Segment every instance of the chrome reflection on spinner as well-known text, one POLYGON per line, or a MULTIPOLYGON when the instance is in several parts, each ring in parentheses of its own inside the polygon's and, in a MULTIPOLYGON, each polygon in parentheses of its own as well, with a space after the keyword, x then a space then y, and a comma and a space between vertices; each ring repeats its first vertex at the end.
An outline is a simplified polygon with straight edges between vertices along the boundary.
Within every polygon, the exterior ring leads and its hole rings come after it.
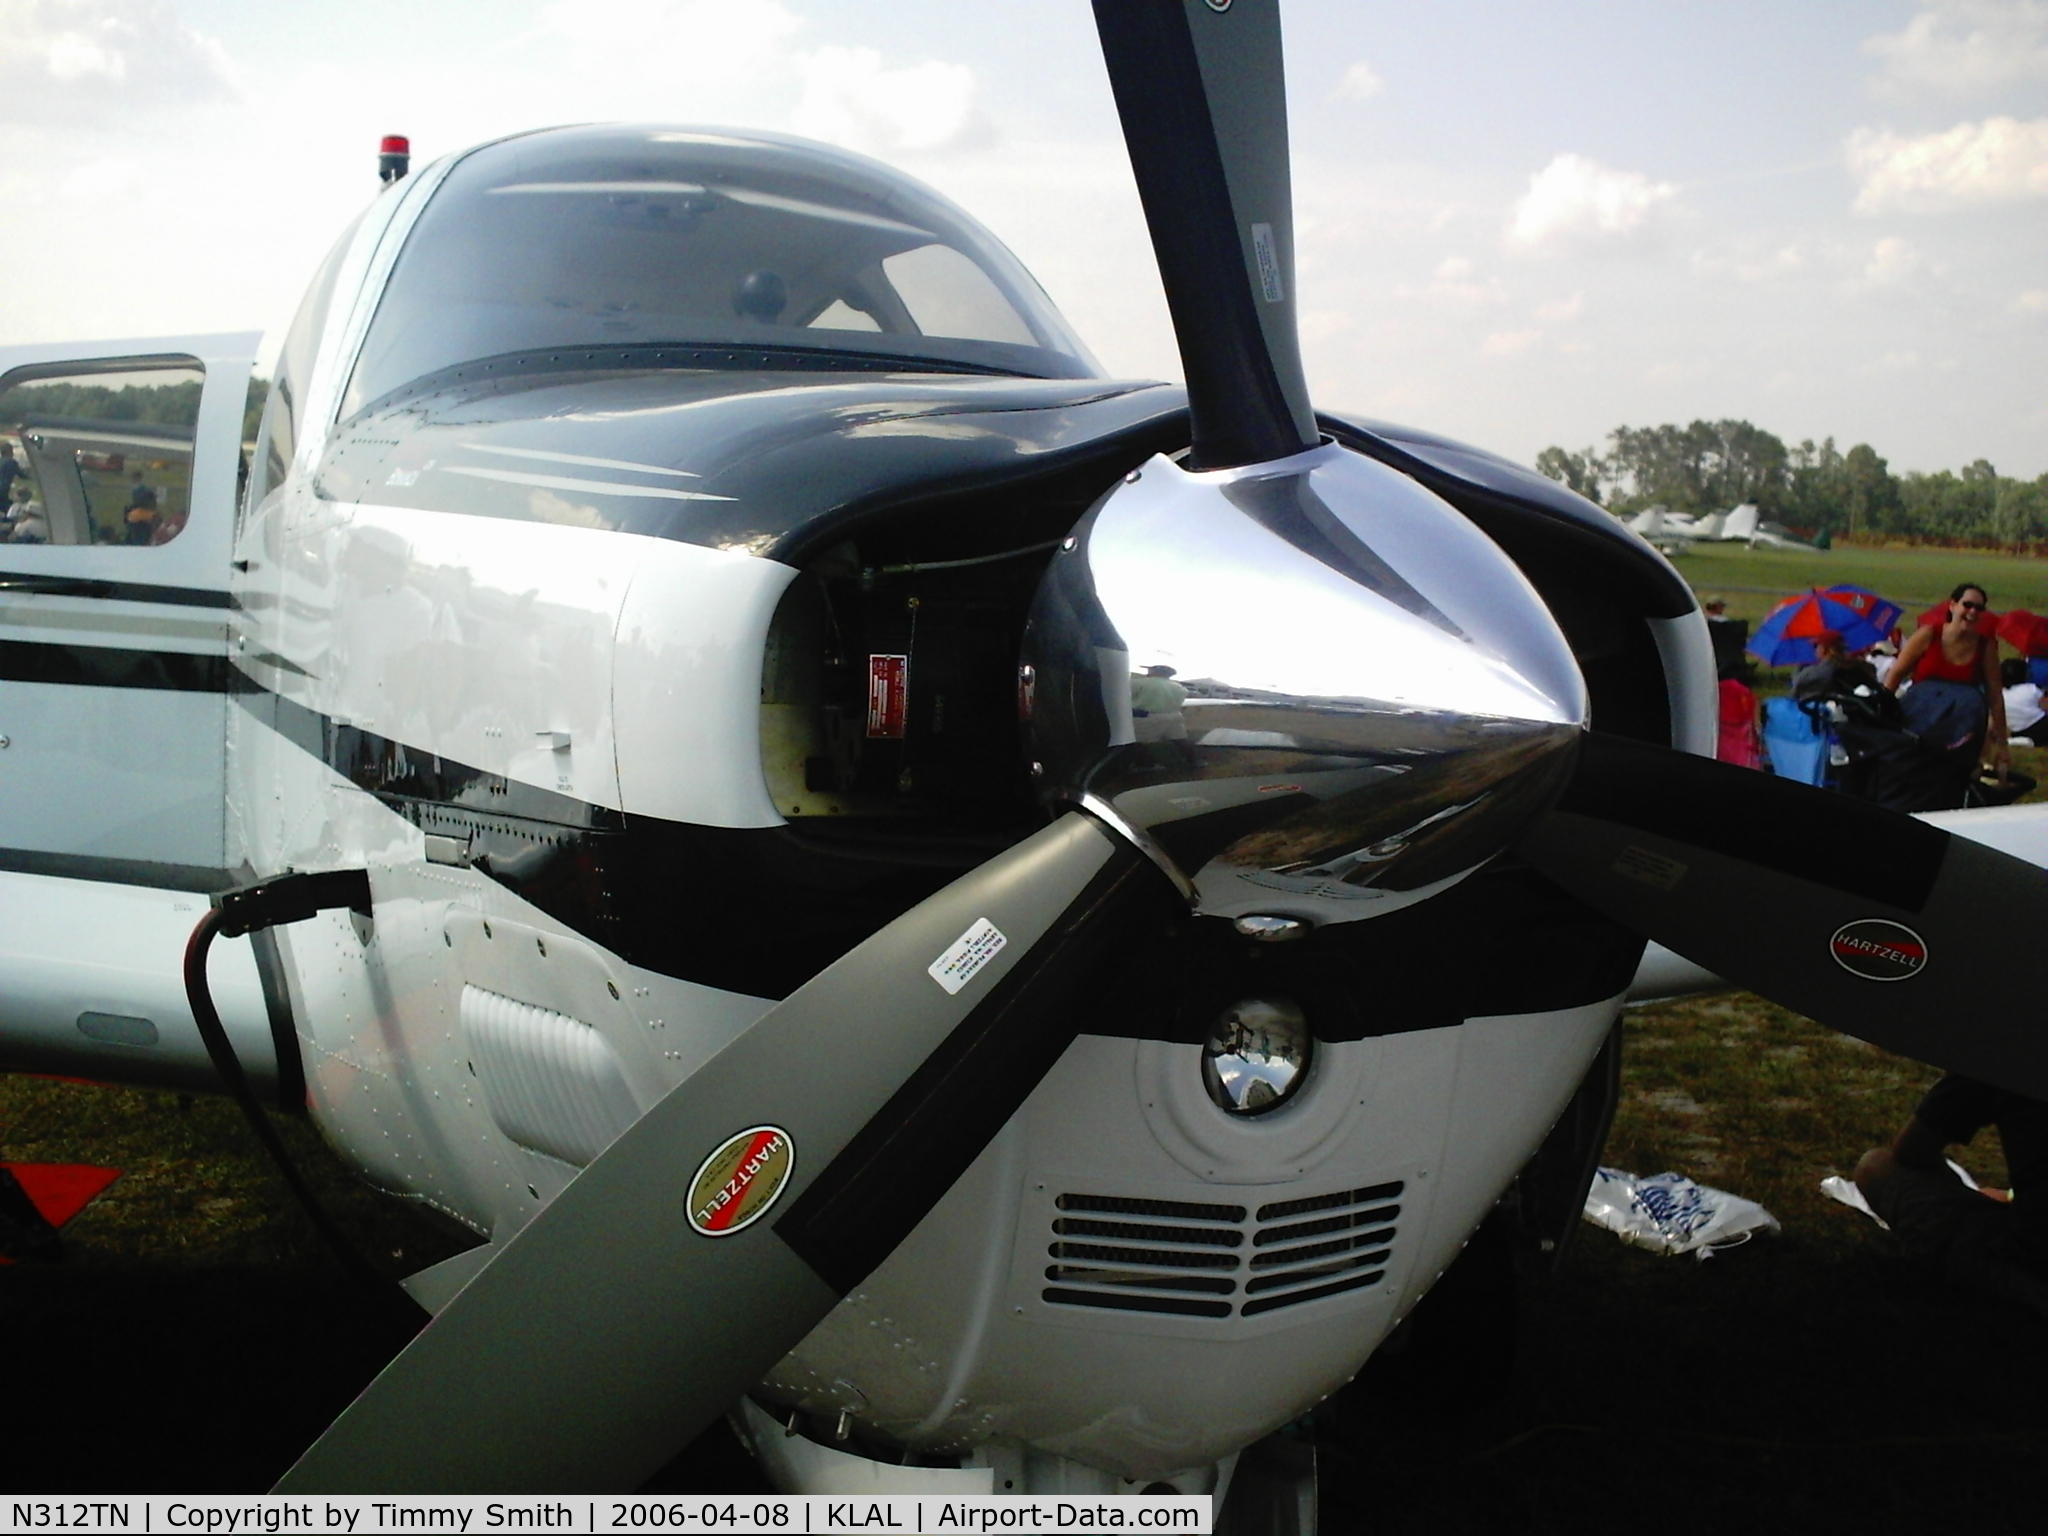
POLYGON ((1240 936, 1265 944, 1288 943, 1305 936, 1312 931, 1312 925, 1300 918, 1261 913, 1244 915, 1235 919, 1233 927, 1240 936))
POLYGON ((1306 1018, 1299 1007, 1285 998, 1248 998, 1232 1003, 1219 1017, 1202 1049, 1203 1084, 1212 1101, 1230 1114, 1255 1115, 1280 1107, 1301 1087, 1310 1066, 1313 1046, 1306 1018))
POLYGON ((1206 915, 1295 917, 1317 925, 1372 916, 1426 897, 1498 853, 1552 798, 1569 774, 1588 705, 1578 666, 1543 602, 1507 557, 1456 510, 1399 472, 1332 444, 1288 459, 1234 470, 1192 473, 1158 457, 1099 501, 1047 569, 1026 632, 1023 661, 1034 677, 1028 709, 1029 750, 1046 800, 1090 806, 1168 871, 1206 915))

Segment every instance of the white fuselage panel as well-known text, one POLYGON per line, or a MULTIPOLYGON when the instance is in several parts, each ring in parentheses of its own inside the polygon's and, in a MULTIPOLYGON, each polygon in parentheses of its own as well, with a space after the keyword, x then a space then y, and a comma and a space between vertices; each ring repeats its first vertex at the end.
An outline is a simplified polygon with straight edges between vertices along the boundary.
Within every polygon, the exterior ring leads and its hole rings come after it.
POLYGON ((780 822, 762 779, 758 738, 760 656, 776 604, 794 571, 774 562, 672 541, 573 526, 317 501, 285 508, 275 530, 258 530, 280 569, 275 596, 255 611, 240 652, 259 682, 336 723, 587 804, 702 825, 763 826, 780 822))
MULTIPOLYGON (((0 973, 8 978, 0 1009, 6 1067, 193 1091, 219 1091, 219 1083, 191 1013, 180 975, 186 942, 210 903, 205 895, 0 870, 0 973)), ((260 1094, 267 1098, 277 1084, 277 1064, 268 1013, 249 939, 217 939, 208 956, 209 990, 238 1059, 260 1094)))

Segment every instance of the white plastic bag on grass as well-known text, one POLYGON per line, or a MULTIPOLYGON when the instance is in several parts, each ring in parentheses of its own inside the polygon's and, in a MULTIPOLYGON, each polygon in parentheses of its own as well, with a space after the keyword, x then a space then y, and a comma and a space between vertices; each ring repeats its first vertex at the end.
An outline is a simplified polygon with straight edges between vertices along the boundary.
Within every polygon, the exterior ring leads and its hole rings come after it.
POLYGON ((1760 1205, 1671 1172, 1645 1177, 1603 1166, 1596 1171, 1584 1208, 1585 1219, 1618 1234, 1626 1243, 1666 1255, 1692 1252, 1704 1260, 1717 1248, 1739 1245, 1758 1233, 1779 1231, 1781 1224, 1760 1205))

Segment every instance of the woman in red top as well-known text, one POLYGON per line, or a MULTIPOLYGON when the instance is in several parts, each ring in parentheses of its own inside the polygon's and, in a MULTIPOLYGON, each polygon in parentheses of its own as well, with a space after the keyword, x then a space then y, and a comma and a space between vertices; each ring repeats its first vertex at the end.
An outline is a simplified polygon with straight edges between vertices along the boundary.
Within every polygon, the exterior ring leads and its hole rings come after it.
POLYGON ((1947 769, 1938 800, 1915 809, 1944 809, 1960 807, 1986 747, 2002 768, 2009 757, 1997 641, 1989 622, 1987 594, 1981 586, 1965 583, 1953 589, 1945 622, 1923 624, 1906 642, 1885 678, 1885 686, 1896 694, 1909 676, 1913 684, 1900 698, 1906 727, 1945 759, 1947 769))

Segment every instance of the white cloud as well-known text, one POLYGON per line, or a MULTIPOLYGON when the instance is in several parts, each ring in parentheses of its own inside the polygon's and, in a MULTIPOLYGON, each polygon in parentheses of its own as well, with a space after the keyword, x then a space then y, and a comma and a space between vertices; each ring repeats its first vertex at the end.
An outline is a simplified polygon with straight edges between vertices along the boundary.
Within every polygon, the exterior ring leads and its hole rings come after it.
POLYGON ((1560 154, 1531 179, 1528 192, 1517 202, 1506 234, 1509 246, 1532 252, 1625 239, 1648 229, 1656 215, 1676 197, 1676 188, 1668 183, 1654 182, 1640 173, 1617 171, 1581 155, 1560 154))
POLYGON ((693 120, 777 127, 885 158, 984 142, 994 133, 988 115, 979 108, 975 72, 965 64, 935 60, 899 65, 871 46, 803 45, 815 23, 786 0, 561 0, 544 8, 538 27, 501 46, 525 54, 543 51, 571 76, 607 80, 612 113, 672 118, 679 113, 693 120))
POLYGON ((1335 93, 1340 99, 1362 102, 1379 95, 1384 88, 1384 81, 1365 60, 1359 60, 1348 67, 1340 80, 1335 93))
POLYGON ((578 70, 601 69, 608 75, 653 73, 695 85, 701 78, 743 82, 787 67, 791 41, 805 24, 779 0, 565 0, 544 7, 536 29, 503 45, 507 50, 536 42, 578 70))
POLYGON ((1481 278, 1472 259, 1453 254, 1441 260, 1433 271, 1430 282, 1421 286, 1402 285, 1395 288, 1396 297, 1426 299, 1438 304, 1461 309, 1476 309, 1504 303, 1508 295, 1497 277, 1481 278))
POLYGON ((2048 315, 2048 289, 2031 289, 2022 292, 2014 302, 2013 308, 2022 314, 2035 315, 2048 315))
POLYGON ((1839 255, 1808 239, 1802 239, 1762 249, 1756 241, 1737 241, 1732 249, 1721 253, 1701 252, 1694 257, 1694 268, 1704 274, 1728 274, 1744 282, 1768 284, 1805 276, 1820 266, 1839 263, 1839 255))
POLYGON ((1876 35, 1864 42, 1863 51, 1881 61, 1881 71, 1874 83, 1883 94, 1897 96, 1931 91, 1954 95, 1972 94, 2030 80, 2048 78, 2048 0, 1930 0, 1900 32, 1876 35))
POLYGON ((105 124, 134 110, 201 104, 235 98, 240 93, 232 64, 222 44, 187 27, 167 0, 0 0, 0 118, 41 124, 82 120, 105 124))
POLYGON ((794 114, 796 132, 878 155, 953 147, 989 133, 988 121, 976 110, 974 72, 965 65, 932 61, 894 69, 885 67, 880 54, 873 49, 830 46, 811 52, 800 63, 804 91, 794 114))
POLYGON ((1507 356, 1518 355, 1528 350, 1542 339, 1543 331, 1534 329, 1524 329, 1512 331, 1493 333, 1486 337, 1481 346, 1481 353, 1491 356, 1507 356))
POLYGON ((1357 319, 1349 310, 1330 308, 1300 310, 1297 319, 1302 341, 1306 345, 1347 336, 1356 331, 1357 319))
POLYGON ((1945 276, 1950 269, 1945 262, 1930 258, 1916 243, 1891 234, 1874 240, 1841 240, 1829 235, 1805 235, 1783 243, 1775 236, 1746 236, 1737 234, 1715 248, 1698 250, 1691 258, 1690 269, 1700 277, 1734 280, 1766 292, 1811 294, 1818 289, 1858 292, 1886 288, 1897 290, 1925 278, 1945 276))
POLYGON ((2025 122, 2001 116, 1912 139, 1882 129, 1859 129, 1847 142, 1847 160, 1860 185, 1854 206, 1861 214, 1894 210, 1928 212, 1960 205, 2005 202, 2048 195, 2048 117, 2025 122))
POLYGON ((1546 324, 1554 325, 1566 323, 1578 318, 1583 308, 1584 292, 1575 293, 1568 299, 1557 301, 1541 306, 1536 312, 1536 318, 1546 324))
POLYGON ((126 159, 105 159, 81 165, 64 177, 59 188, 60 195, 67 200, 103 204, 132 192, 142 179, 142 169, 136 162, 126 159))
POLYGON ((1888 236, 1878 240, 1864 266, 1861 274, 1864 285, 1874 288, 1898 287, 1924 271, 1924 264, 1917 250, 1902 237, 1888 236))

